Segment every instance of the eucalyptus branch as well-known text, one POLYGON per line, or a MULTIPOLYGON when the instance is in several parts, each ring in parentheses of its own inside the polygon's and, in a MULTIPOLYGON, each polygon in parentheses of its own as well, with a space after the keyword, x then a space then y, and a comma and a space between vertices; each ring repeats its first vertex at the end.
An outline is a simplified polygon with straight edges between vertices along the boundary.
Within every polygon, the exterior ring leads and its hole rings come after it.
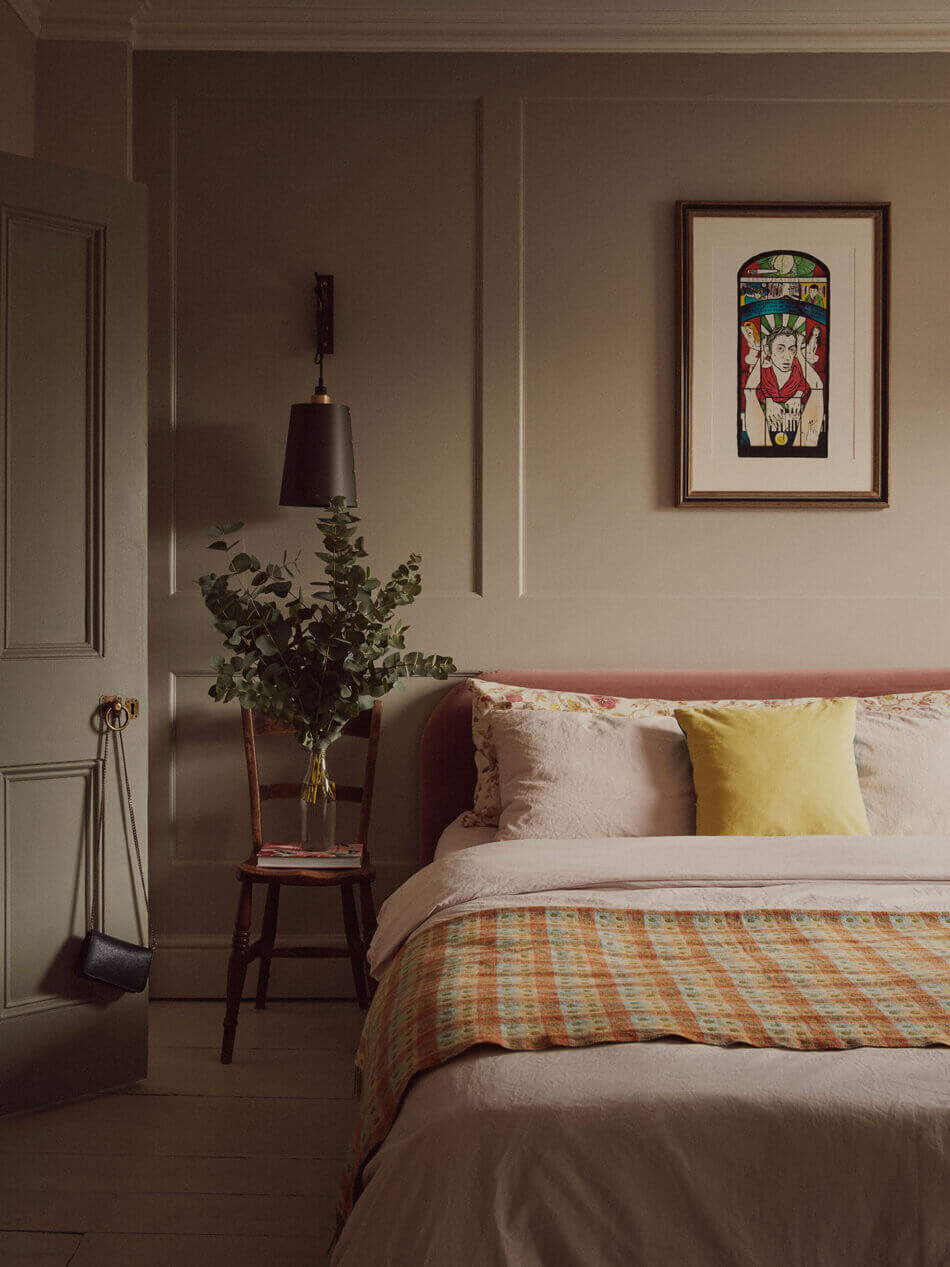
POLYGON ((292 724, 302 744, 309 749, 326 750, 349 721, 407 677, 446 678, 456 668, 449 657, 404 651, 407 626, 393 617, 398 607, 410 605, 421 591, 420 557, 414 554, 397 567, 383 586, 361 562, 367 555, 363 538, 355 535, 358 519, 338 497, 318 523, 324 548, 316 552, 324 576, 310 583, 310 598, 305 598, 297 559, 262 566, 258 558, 243 551, 233 553, 239 541, 225 539, 244 526, 235 521, 209 528, 210 549, 225 552, 229 568, 224 574, 209 573, 197 580, 204 601, 231 657, 215 656, 212 661, 217 677, 208 694, 218 701, 238 699, 243 705, 292 724))
MULTIPOLYGON (((261 608, 255 598, 253 590, 244 582, 240 592, 253 609, 258 618, 258 626, 248 626, 252 633, 255 627, 260 628, 263 634, 267 636, 267 622, 263 616, 261 608)), ((277 645, 277 651, 291 680, 293 686, 297 686, 291 668, 277 645)), ((252 566, 257 564, 259 572, 259 562, 255 557, 250 556, 252 566)), ((229 552, 239 542, 233 542, 228 548, 229 552)), ((287 570, 285 564, 283 571, 287 570)))

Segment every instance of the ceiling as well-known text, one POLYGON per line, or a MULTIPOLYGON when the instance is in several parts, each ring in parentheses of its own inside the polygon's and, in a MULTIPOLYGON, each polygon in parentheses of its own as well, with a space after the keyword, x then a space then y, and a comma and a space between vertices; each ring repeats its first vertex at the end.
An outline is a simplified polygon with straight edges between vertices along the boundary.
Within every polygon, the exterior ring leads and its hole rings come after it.
POLYGON ((259 0, 254 4, 221 0, 9 0, 32 31, 41 38, 123 42, 137 49, 427 51, 699 52, 836 51, 885 52, 950 51, 950 5, 947 0, 916 0, 913 11, 895 9, 892 0, 838 0, 821 8, 800 8, 786 0, 758 0, 754 8, 738 9, 720 0, 693 0, 690 8, 656 7, 656 0, 602 0, 581 6, 550 0, 517 0, 517 7, 467 0, 400 0, 370 7, 318 0, 259 0))

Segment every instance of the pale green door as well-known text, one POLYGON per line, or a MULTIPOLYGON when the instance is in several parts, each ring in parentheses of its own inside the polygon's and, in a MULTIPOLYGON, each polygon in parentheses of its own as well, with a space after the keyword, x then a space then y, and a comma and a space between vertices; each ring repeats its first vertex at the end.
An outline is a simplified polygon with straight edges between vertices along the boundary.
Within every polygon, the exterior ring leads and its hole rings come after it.
MULTIPOLYGON (((0 1112, 13 1112, 124 1083, 145 1073, 147 1057, 146 997, 97 990, 74 973, 92 877, 94 810, 101 780, 94 716, 99 696, 108 692, 141 699, 144 716, 127 728, 126 741, 143 849, 147 816, 144 696, 146 688, 146 202, 144 187, 0 153, 0 488, 2 536, 0 678, 0 1112)), ((103 862, 105 931, 132 941, 145 931, 140 896, 133 893, 114 764, 105 783, 107 836, 103 862)))

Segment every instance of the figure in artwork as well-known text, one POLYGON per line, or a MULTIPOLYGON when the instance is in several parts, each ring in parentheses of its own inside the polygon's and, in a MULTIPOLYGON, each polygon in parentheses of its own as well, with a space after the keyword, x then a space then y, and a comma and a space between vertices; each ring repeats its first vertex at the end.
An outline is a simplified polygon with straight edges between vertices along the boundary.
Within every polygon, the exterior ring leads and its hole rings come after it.
POLYGON ((803 252, 774 251, 750 258, 738 272, 738 456, 743 457, 828 457, 828 339, 830 315, 830 271, 816 258, 803 252))

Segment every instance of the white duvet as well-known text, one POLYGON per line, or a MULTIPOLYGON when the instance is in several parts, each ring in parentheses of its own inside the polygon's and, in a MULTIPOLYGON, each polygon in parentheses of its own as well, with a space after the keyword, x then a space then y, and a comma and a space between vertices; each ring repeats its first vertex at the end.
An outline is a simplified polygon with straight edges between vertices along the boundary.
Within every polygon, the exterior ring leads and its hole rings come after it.
MULTIPOLYGON (((798 1267, 950 1267, 950 1051, 941 1048, 800 1052, 662 1041, 536 1052, 478 1050, 423 1075, 410 1089, 391 1133, 364 1170, 364 1187, 333 1255, 335 1267, 377 1264, 436 1267, 624 1264, 651 1267, 798 1267)), ((950 838, 899 837, 683 838, 490 842, 444 856, 413 876, 383 906, 369 957, 373 974, 380 977, 406 938, 434 921, 486 906, 573 904, 675 909, 802 908, 917 910, 950 909, 950 838)))

